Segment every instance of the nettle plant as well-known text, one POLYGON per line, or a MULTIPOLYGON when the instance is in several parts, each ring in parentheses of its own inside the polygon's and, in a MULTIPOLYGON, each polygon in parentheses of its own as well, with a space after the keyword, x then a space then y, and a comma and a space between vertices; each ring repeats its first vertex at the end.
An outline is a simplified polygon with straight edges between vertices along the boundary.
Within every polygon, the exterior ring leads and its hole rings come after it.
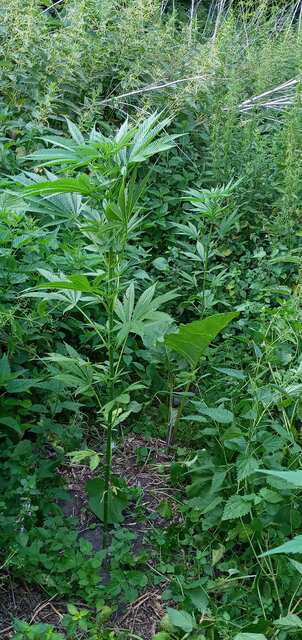
MULTIPOLYGON (((211 339, 233 318, 235 314, 223 314, 223 319, 219 320, 219 314, 202 326, 193 324, 174 330, 172 317, 159 309, 166 303, 173 300, 178 293, 173 290, 156 295, 156 282, 146 288, 137 295, 139 269, 141 257, 138 239, 144 228, 145 216, 141 210, 139 200, 145 188, 146 180, 139 177, 138 168, 153 155, 171 148, 177 135, 167 135, 164 131, 171 121, 154 113, 137 127, 129 127, 127 120, 113 137, 106 137, 94 129, 88 139, 84 138, 78 128, 67 119, 71 138, 47 136, 44 140, 52 147, 39 150, 27 158, 38 162, 40 167, 47 167, 47 182, 41 175, 26 173, 17 179, 23 187, 21 196, 27 200, 30 211, 49 218, 50 224, 67 225, 70 234, 75 227, 83 239, 82 263, 84 258, 86 269, 75 273, 54 273, 40 268, 44 281, 22 295, 43 299, 42 302, 62 305, 64 314, 74 309, 83 319, 83 330, 89 327, 98 343, 93 346, 99 355, 97 363, 81 355, 71 346, 66 344, 64 352, 48 354, 46 360, 54 376, 78 395, 87 396, 98 408, 98 428, 105 436, 105 447, 102 477, 90 480, 87 485, 91 508, 106 525, 122 521, 122 512, 128 501, 125 482, 112 473, 112 453, 117 430, 130 414, 139 410, 140 406, 133 398, 133 393, 145 387, 140 380, 131 382, 125 355, 129 336, 138 336, 147 349, 166 336, 166 346, 181 354, 194 367, 211 339), (65 178, 54 175, 48 169, 58 165, 65 178), (64 207, 57 199, 61 193, 65 199, 64 207), (73 212, 67 221, 68 206, 73 212)), ((100 457, 92 451, 78 452, 81 459, 89 457, 92 469, 99 465, 100 457)))

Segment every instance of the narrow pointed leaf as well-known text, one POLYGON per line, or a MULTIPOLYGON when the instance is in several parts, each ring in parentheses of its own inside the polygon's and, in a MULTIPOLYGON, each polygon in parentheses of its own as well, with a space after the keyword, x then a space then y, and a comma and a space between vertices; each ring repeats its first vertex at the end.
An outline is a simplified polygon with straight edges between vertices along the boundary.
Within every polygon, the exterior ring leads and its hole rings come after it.
POLYGON ((298 535, 291 540, 289 540, 283 544, 268 551, 259 556, 262 557, 274 555, 279 554, 302 554, 302 535, 298 535))
POLYGON ((302 488, 302 470, 292 471, 272 470, 268 470, 258 469, 257 471, 260 473, 271 476, 284 481, 292 485, 293 488, 302 488))
POLYGON ((78 193, 84 195, 90 195, 97 190, 97 186, 90 182, 89 178, 85 175, 82 175, 76 178, 59 178, 55 180, 51 180, 44 182, 39 182, 36 184, 31 185, 25 188, 23 192, 26 195, 46 195, 64 193, 78 193))

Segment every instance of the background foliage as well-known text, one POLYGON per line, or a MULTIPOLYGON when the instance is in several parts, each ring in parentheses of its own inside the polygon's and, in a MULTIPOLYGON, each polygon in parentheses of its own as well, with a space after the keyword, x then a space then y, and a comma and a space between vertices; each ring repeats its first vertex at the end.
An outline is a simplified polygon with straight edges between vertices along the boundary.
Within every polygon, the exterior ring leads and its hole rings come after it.
MULTIPOLYGON (((272 555, 262 555, 301 534, 301 484, 279 477, 257 473, 257 469, 298 471, 301 467, 301 181, 301 16, 299 4, 270 2, 167 3, 156 0, 70 0, 54 5, 36 0, 2 0, 0 10, 1 85, 0 144, 1 193, 0 198, 0 380, 1 486, 0 511, 1 588, 4 592, 11 580, 39 586, 50 596, 57 594, 70 603, 62 629, 17 622, 13 638, 113 638, 105 627, 114 607, 134 599, 149 585, 159 587, 168 613, 158 640, 187 637, 197 640, 251 640, 300 638, 302 624, 300 547, 272 555), (94 326, 85 322, 73 299, 63 314, 59 296, 25 297, 23 292, 52 278, 48 275, 101 276, 104 264, 96 251, 87 250, 87 240, 79 230, 80 221, 103 207, 102 197, 69 191, 51 196, 38 193, 39 181, 83 177, 98 181, 98 173, 114 171, 114 153, 101 168, 91 162, 79 168, 59 162, 53 167, 42 168, 36 154, 50 147, 49 136, 86 138, 93 129, 111 140, 127 117, 133 130, 155 111, 172 119, 164 125, 175 146, 151 157, 136 171, 138 185, 148 180, 139 204, 144 229, 129 249, 119 297, 121 302, 131 281, 135 283, 136 301, 141 293, 156 283, 156 295, 165 296, 164 310, 174 327, 214 314, 237 312, 238 316, 209 347, 202 362, 191 371, 176 353, 167 353, 162 341, 129 335, 122 358, 129 384, 136 384, 122 427, 123 436, 133 432, 150 438, 165 438, 173 404, 182 406, 172 460, 160 469, 177 497, 177 507, 168 499, 161 504, 162 528, 151 527, 145 542, 155 550, 154 571, 147 568, 144 548, 136 554, 134 539, 125 527, 118 525, 106 548, 95 552, 87 541, 79 541, 77 522, 65 517, 60 506, 66 495, 61 470, 71 452, 103 452, 98 429, 99 413, 91 393, 73 386, 48 354, 71 355, 95 365, 102 361, 95 326, 106 323, 106 315, 92 299, 88 307, 94 326), (103 562, 109 577, 104 580, 99 570, 103 562)), ((140 496, 131 494, 124 501, 134 500, 139 514, 140 496)))

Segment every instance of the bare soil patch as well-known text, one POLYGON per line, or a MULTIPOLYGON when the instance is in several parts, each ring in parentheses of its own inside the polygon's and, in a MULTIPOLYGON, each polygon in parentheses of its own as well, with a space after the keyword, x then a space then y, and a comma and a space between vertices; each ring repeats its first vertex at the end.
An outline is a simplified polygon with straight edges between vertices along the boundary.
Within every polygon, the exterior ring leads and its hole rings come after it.
MULTIPOLYGON (((165 443, 161 440, 132 435, 124 439, 121 447, 115 452, 113 472, 127 479, 128 486, 142 489, 142 499, 141 506, 146 514, 144 520, 137 522, 134 513, 129 510, 122 525, 137 535, 136 548, 144 546, 144 536, 151 527, 165 526, 165 521, 157 512, 160 502, 167 498, 173 501, 173 494, 167 483, 165 475, 160 471, 160 467, 170 462, 171 456, 167 454, 165 443), (144 464, 138 464, 136 451, 144 446, 151 453, 144 464)), ((43 590, 24 583, 15 584, 7 571, 0 584, 0 638, 4 640, 12 638, 12 622, 17 617, 27 622, 36 623, 41 622, 53 624, 58 631, 62 631, 62 618, 66 610, 66 603, 56 595, 49 597, 43 590)), ((102 536, 102 525, 91 512, 88 507, 85 485, 88 480, 96 475, 84 466, 66 466, 59 471, 64 478, 70 498, 60 505, 67 517, 76 517, 79 522, 79 535, 90 541, 95 551, 101 548, 102 536)), ((155 632, 158 621, 163 616, 163 606, 161 600, 161 589, 152 587, 142 593, 136 601, 119 609, 109 624, 113 629, 129 631, 145 640, 149 640, 155 632)), ((75 594, 74 604, 81 606, 75 594)))

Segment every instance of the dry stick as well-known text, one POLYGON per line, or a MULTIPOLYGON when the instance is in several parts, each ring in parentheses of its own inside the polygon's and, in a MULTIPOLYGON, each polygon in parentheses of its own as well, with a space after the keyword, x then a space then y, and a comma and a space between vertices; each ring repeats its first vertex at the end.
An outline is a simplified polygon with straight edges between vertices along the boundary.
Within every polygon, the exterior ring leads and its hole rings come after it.
POLYGON ((162 89, 174 85, 195 80, 206 80, 206 77, 202 75, 196 75, 198 76, 193 76, 175 80, 160 84, 149 86, 136 90, 131 91, 127 93, 121 94, 117 96, 113 96, 102 101, 98 104, 104 104, 115 100, 119 100, 127 97, 162 89))
POLYGON ((292 79, 276 87, 251 98, 246 100, 239 104, 238 109, 242 111, 246 111, 255 106, 260 106, 264 107, 268 106, 281 105, 291 104, 292 100, 292 94, 281 95, 271 99, 266 102, 257 102, 262 98, 268 97, 275 93, 285 90, 294 89, 297 84, 299 83, 299 79, 292 79))
POLYGON ((169 2, 169 0, 162 0, 161 4, 161 8, 160 12, 162 16, 163 14, 164 13, 169 2))
POLYGON ((5 628, 0 630, 1 637, 3 635, 1 634, 7 633, 13 629, 13 625, 11 625, 5 628))
POLYGON ((265 102, 250 103, 250 104, 243 106, 240 105, 239 108, 240 112, 244 113, 249 111, 254 107, 273 108, 280 109, 283 107, 289 106, 289 105, 293 104, 293 100, 289 97, 285 97, 285 98, 273 100, 265 102))
MULTIPOLYGON (((294 21, 299 11, 298 24, 298 31, 300 31, 301 26, 301 22, 302 4, 301 0, 297 0, 297 1, 294 6, 291 5, 293 4, 289 2, 286 8, 287 12, 291 11, 290 27, 292 27, 294 21)), ((286 14, 285 18, 289 17, 286 14)))
POLYGON ((49 599, 45 602, 40 605, 37 606, 30 620, 29 624, 33 624, 32 623, 40 612, 49 605, 54 598, 59 594, 55 594, 49 599))
POLYGON ((60 613, 52 603, 50 603, 50 606, 53 611, 58 617, 60 621, 63 619, 63 615, 60 613))
POLYGON ((57 0, 56 2, 42 11, 42 13, 45 13, 52 9, 57 5, 62 3, 65 0, 57 0))
POLYGON ((302 22, 302 1, 301 3, 299 14, 298 25, 298 30, 300 33, 302 22))
MULTIPOLYGON (((220 27, 221 23, 222 16, 224 15, 224 12, 226 0, 219 0, 219 1, 217 9, 217 15, 215 23, 214 32, 212 38, 213 42, 215 42, 219 27, 220 27)), ((225 16, 225 18, 227 14, 226 12, 225 16)))
POLYGON ((263 97, 265 97, 271 95, 271 94, 291 86, 295 86, 298 82, 298 80, 296 79, 292 79, 274 88, 260 94, 244 101, 239 106, 243 106, 250 103, 255 101, 263 97))
POLYGON ((189 44, 191 44, 192 36, 193 21, 195 8, 195 0, 191 0, 190 14, 189 23, 189 44))

